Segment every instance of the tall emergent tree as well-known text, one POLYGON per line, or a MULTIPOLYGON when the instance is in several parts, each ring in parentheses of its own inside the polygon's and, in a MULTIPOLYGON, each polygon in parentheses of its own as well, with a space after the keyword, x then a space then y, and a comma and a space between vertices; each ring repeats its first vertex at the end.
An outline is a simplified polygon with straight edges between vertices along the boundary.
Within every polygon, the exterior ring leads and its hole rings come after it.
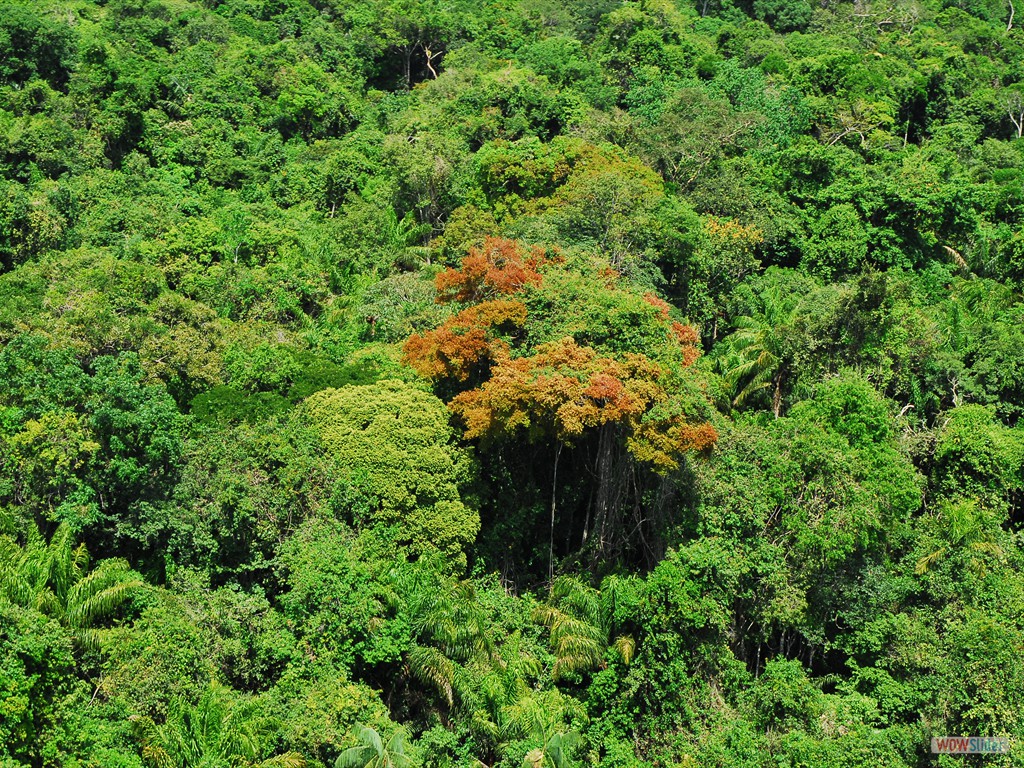
MULTIPOLYGON (((600 259, 581 258, 569 261, 556 253, 493 237, 469 252, 459 267, 437 275, 438 300, 463 307, 437 329, 410 337, 405 346, 406 361, 435 384, 464 425, 466 439, 480 439, 485 446, 501 440, 553 441, 590 458, 589 470, 597 486, 585 515, 580 540, 602 556, 619 551, 626 537, 621 517, 630 506, 636 511, 643 502, 645 475, 663 476, 677 468, 684 453, 705 450, 715 443, 716 431, 707 420, 707 401, 692 367, 699 354, 696 331, 670 318, 669 306, 652 294, 641 292, 600 259)), ((558 448, 552 466, 552 541, 557 491, 558 448)))

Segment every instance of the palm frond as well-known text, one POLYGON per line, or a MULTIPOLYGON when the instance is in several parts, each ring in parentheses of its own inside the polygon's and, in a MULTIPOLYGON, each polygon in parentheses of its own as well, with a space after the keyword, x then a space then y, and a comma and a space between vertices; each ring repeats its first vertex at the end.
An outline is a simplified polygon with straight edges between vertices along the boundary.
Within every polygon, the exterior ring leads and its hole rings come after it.
POLYGON ((68 597, 66 620, 68 625, 74 627, 85 627, 111 615, 138 590, 146 585, 142 580, 131 576, 130 571, 113 569, 105 571, 98 569, 74 585, 68 597))
POLYGON ((366 768, 366 766, 371 765, 375 755, 372 749, 364 745, 351 747, 343 751, 335 761, 335 768, 366 768))
POLYGON ((164 748, 160 746, 151 744, 145 744, 142 749, 142 757, 144 762, 154 768, 176 768, 175 762, 164 748))
POLYGON ((101 650, 105 646, 110 635, 110 630, 106 629, 84 628, 78 628, 73 630, 73 639, 78 647, 93 651, 101 650))
POLYGON ((385 749, 385 753, 388 764, 391 768, 405 768, 412 763, 412 759, 406 753, 408 742, 408 738, 407 734, 403 728, 397 728, 389 739, 385 749))
POLYGON ((914 570, 916 575, 922 575, 932 568, 946 553, 947 547, 942 547, 919 559, 915 566, 914 570))
POLYGON ((449 706, 454 706, 454 696, 453 683, 455 675, 455 665, 436 648, 424 646, 417 646, 409 655, 409 664, 410 670, 414 677, 424 684, 430 686, 439 693, 449 706))
POLYGON ((613 644, 613 647, 623 660, 626 665, 630 664, 635 655, 636 649, 636 642, 632 635, 624 635, 616 638, 613 644))
POLYGON ((293 752, 287 752, 263 761, 258 764, 258 768, 306 768, 307 764, 306 760, 300 754, 293 752))

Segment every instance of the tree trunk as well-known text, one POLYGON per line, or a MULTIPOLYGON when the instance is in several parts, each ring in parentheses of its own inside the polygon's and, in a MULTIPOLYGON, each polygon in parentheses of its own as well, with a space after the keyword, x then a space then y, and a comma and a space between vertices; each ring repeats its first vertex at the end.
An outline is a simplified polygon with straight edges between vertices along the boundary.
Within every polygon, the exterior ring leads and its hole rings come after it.
POLYGON ((433 59, 440 54, 432 52, 430 47, 424 46, 424 52, 426 59, 426 65, 435 80, 439 75, 433 66, 433 59))
POLYGON ((557 481, 559 459, 563 444, 559 442, 556 448, 554 463, 553 474, 551 502, 550 529, 549 554, 549 582, 553 581, 553 564, 556 509, 557 481))
POLYGON ((601 428, 596 465, 597 485, 594 520, 594 529, 598 534, 597 551, 602 555, 608 550, 609 520, 612 508, 614 449, 614 425, 607 424, 601 428))
POLYGON ((405 86, 406 90, 411 90, 411 59, 413 52, 413 46, 408 46, 403 49, 404 61, 404 72, 405 86))
POLYGON ((782 401, 782 395, 781 388, 783 375, 781 368, 773 378, 773 383, 774 387, 773 392, 773 412, 776 419, 780 418, 782 401))

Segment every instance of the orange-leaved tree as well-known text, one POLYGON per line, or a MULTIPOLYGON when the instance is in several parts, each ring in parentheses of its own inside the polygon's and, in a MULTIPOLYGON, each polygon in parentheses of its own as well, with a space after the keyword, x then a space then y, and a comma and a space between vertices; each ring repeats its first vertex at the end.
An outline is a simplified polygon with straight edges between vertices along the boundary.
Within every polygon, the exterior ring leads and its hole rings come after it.
POLYGON ((414 334, 407 340, 404 351, 406 361, 422 375, 434 381, 447 380, 466 382, 481 372, 480 368, 494 362, 500 352, 509 350, 515 336, 521 333, 527 318, 527 308, 521 301, 509 297, 521 292, 528 286, 541 284, 540 268, 557 258, 538 248, 527 251, 518 242, 497 238, 487 238, 482 247, 471 249, 458 270, 450 268, 436 276, 437 300, 442 303, 456 302, 467 306, 436 329, 422 334, 414 334))
POLYGON ((708 408, 692 366, 700 353, 695 329, 671 319, 671 307, 656 296, 634 288, 601 260, 568 260, 539 248, 528 248, 515 241, 491 238, 465 256, 459 269, 449 269, 437 277, 438 302, 462 304, 462 309, 435 330, 410 336, 405 345, 405 361, 436 386, 465 426, 465 437, 486 444, 522 437, 531 442, 555 440, 552 492, 552 531, 554 526, 558 462, 562 445, 572 450, 587 443, 590 460, 585 468, 596 480, 583 528, 583 543, 592 533, 595 553, 606 555, 623 545, 622 516, 628 506, 642 520, 640 473, 665 476, 677 468, 684 453, 709 449, 718 436, 707 420, 708 408))

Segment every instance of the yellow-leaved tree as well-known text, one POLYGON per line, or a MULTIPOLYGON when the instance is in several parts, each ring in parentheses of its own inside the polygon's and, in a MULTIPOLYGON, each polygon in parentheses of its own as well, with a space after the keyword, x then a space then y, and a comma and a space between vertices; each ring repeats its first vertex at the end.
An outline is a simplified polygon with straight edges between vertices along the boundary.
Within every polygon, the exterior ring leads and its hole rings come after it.
POLYGON ((465 564, 464 548, 476 538, 480 524, 477 511, 462 494, 473 475, 471 455, 456 443, 457 435, 449 424, 449 414, 443 402, 420 387, 395 380, 384 380, 374 384, 325 389, 311 396, 304 403, 305 418, 319 436, 323 446, 336 460, 341 479, 358 495, 361 514, 369 517, 368 523, 393 527, 399 538, 418 554, 438 550, 453 567, 465 564))

